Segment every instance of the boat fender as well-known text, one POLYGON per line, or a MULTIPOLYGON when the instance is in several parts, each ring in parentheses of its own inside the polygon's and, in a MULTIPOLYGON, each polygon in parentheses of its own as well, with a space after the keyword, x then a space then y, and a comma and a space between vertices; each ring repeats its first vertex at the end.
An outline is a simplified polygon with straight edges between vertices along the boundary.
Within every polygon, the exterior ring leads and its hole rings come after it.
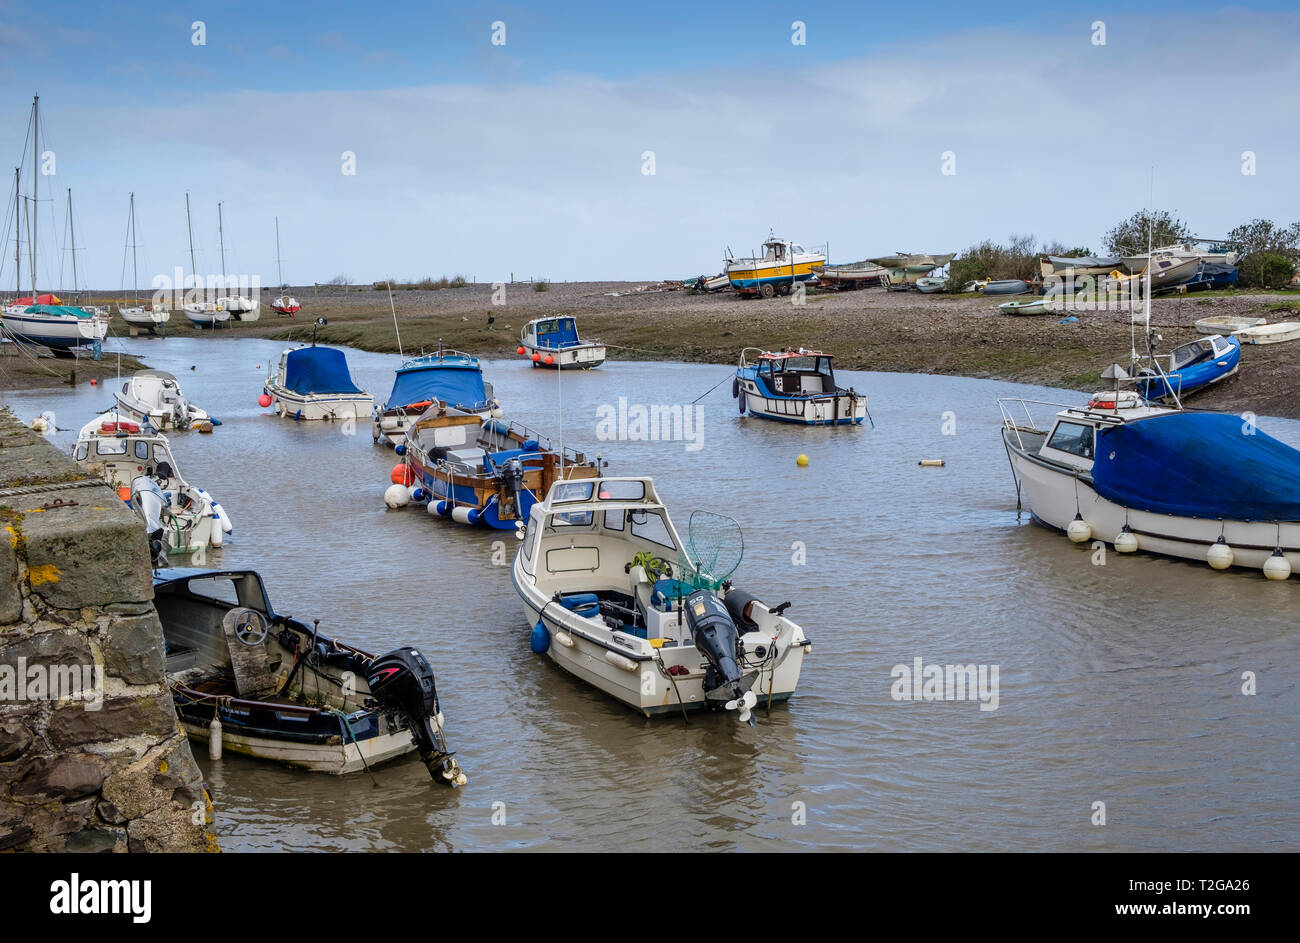
POLYGON ((452 509, 450 503, 446 500, 441 500, 430 504, 430 508, 438 514, 444 516, 450 515, 452 509))
POLYGON ((423 503, 428 499, 428 495, 422 487, 416 487, 412 489, 410 497, 412 501, 419 503, 423 503))
POLYGON ((210 417, 209 420, 212 426, 220 426, 223 424, 222 421, 214 417, 210 417))
POLYGON ((739 398, 740 390, 739 382, 739 378, 733 378, 732 392, 733 398, 739 398))
POLYGON ((1125 524, 1120 532, 1114 539, 1113 544, 1116 551, 1120 553, 1129 553, 1136 552, 1139 548, 1139 541, 1137 536, 1131 529, 1128 524, 1125 524))
POLYGON ((764 609, 769 608, 751 594, 733 588, 724 598, 724 602, 729 613, 734 621, 745 630, 753 630, 758 628, 758 624, 752 617, 752 613, 755 606, 764 609))
POLYGON ((220 503, 213 501, 212 504, 213 512, 220 524, 222 531, 227 534, 232 533, 233 529, 233 525, 220 503))
POLYGON ((1092 529, 1090 524, 1082 519, 1081 515, 1077 513, 1075 518, 1069 522, 1066 531, 1068 538, 1075 543, 1085 543, 1091 539, 1092 535, 1092 529))
POLYGON ((396 445, 394 450, 396 455, 401 456, 405 456, 407 449, 404 443, 396 445))
POLYGON ((633 660, 616 652, 606 650, 605 654, 605 658, 609 663, 626 671, 633 672, 638 670, 638 664, 633 660))
POLYGON ((536 654, 543 654, 549 649, 550 643, 550 636, 542 620, 539 619, 536 624, 532 627, 529 643, 531 651, 536 654))
POLYGON ((747 395, 742 391, 738 398, 738 409, 740 414, 744 415, 746 411, 746 405, 747 395))
POLYGON ((209 725, 209 758, 214 761, 222 759, 222 751, 223 747, 222 738, 222 725, 217 714, 214 712, 213 718, 209 725))
POLYGON ((219 523, 214 519, 209 538, 209 542, 212 547, 217 549, 221 548, 223 541, 223 533, 219 523))
POLYGON ((471 525, 478 524, 481 515, 477 509, 460 506, 453 508, 451 512, 451 516, 453 520, 459 523, 471 525))
POLYGON ((1215 570, 1225 570, 1231 567, 1234 561, 1234 551, 1226 542, 1222 534, 1207 552, 1207 562, 1215 570))
POLYGON ((573 648, 575 645, 574 639, 567 633, 561 630, 557 630, 554 636, 554 640, 565 648, 573 648))
POLYGON ((1270 580, 1288 580, 1293 570, 1290 563, 1279 547, 1274 550, 1272 554, 1265 562, 1263 568, 1264 575, 1270 580))
POLYGON ((410 496, 408 489, 402 485, 394 483, 387 488, 384 494, 384 502, 388 508, 393 509, 401 508, 409 502, 410 496))

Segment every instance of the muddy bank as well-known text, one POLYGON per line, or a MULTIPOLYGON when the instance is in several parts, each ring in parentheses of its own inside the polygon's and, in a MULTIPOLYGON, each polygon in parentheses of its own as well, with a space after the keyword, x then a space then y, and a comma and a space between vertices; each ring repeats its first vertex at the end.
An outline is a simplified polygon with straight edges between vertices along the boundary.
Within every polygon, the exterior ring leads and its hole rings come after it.
MULTIPOLYGON (((490 357, 513 354, 521 326, 532 318, 561 313, 577 315, 581 332, 609 344, 611 359, 656 359, 732 363, 742 347, 813 346, 835 354, 841 367, 900 372, 950 374, 1041 384, 1092 392, 1100 385, 1099 374, 1111 362, 1127 362, 1131 344, 1128 310, 1078 311, 1076 323, 1058 324, 1060 316, 1012 317, 998 313, 997 299, 868 290, 852 292, 809 292, 802 307, 785 298, 752 301, 727 292, 705 296, 638 282, 553 283, 543 292, 526 283, 511 284, 496 292, 487 283, 439 290, 397 290, 393 295, 404 354, 435 348, 440 340, 451 347, 490 357)), ((318 316, 330 322, 318 332, 319 340, 376 351, 399 350, 387 293, 372 288, 305 288, 295 291, 304 308, 293 318, 278 316, 264 303, 262 319, 212 332, 215 340, 232 333, 306 341, 318 316)), ((1300 342, 1245 349, 1240 374, 1191 401, 1196 406, 1300 418, 1300 342)), ((1240 293, 1162 297, 1152 303, 1152 325, 1162 335, 1161 352, 1195 336, 1194 321, 1211 315, 1259 315, 1271 321, 1300 320, 1300 293, 1240 293)), ((198 333, 179 315, 167 327, 171 334, 198 333)))
MULTIPOLYGON (((119 356, 114 352, 105 351, 102 360, 95 362, 87 351, 76 358, 25 355, 11 343, 2 343, 0 347, 0 391, 64 386, 93 381, 99 383, 117 377, 119 369, 119 356)), ((120 371, 124 375, 143 369, 147 366, 135 357, 122 355, 120 359, 120 371)))

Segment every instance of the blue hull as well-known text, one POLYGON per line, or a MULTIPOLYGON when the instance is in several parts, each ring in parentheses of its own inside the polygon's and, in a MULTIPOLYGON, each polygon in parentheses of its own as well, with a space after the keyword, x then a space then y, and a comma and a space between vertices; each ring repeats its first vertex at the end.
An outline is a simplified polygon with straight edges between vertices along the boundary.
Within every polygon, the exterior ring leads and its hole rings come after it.
POLYGON ((1231 336, 1228 341, 1233 347, 1232 351, 1219 358, 1192 365, 1168 376, 1168 382, 1160 378, 1140 380, 1137 387, 1142 396, 1152 401, 1165 398, 1176 392, 1179 397, 1184 397, 1232 374, 1239 366, 1241 354, 1240 340, 1231 336))

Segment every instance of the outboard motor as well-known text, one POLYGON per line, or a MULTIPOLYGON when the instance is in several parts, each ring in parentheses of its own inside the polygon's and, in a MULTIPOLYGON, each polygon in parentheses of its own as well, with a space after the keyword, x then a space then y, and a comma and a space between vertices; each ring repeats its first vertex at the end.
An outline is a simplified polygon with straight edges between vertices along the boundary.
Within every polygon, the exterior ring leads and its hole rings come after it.
POLYGON ((705 697, 711 701, 725 701, 726 710, 739 710, 739 721, 754 724, 751 709, 757 702, 757 696, 746 689, 742 671, 743 651, 740 641, 740 634, 725 605, 712 591, 698 590, 686 597, 685 604, 687 619, 697 647, 709 662, 704 679, 705 697))
POLYGON ((407 723, 418 752, 434 780, 451 786, 462 785, 466 780, 452 753, 448 751, 442 735, 434 673, 428 662, 417 649, 405 648, 393 651, 374 660, 367 672, 367 683, 374 698, 380 707, 403 717, 407 723))
POLYGON ((156 481, 148 476, 141 475, 132 480, 131 489, 131 496, 137 512, 144 520, 149 541, 151 555, 155 567, 165 565, 167 558, 164 538, 166 530, 161 517, 168 505, 168 499, 156 481))
POLYGON ((504 492, 510 499, 513 505, 514 513, 517 518, 523 517, 520 499, 523 486, 524 470, 522 464, 518 458, 511 458, 500 470, 500 475, 503 484, 504 492))

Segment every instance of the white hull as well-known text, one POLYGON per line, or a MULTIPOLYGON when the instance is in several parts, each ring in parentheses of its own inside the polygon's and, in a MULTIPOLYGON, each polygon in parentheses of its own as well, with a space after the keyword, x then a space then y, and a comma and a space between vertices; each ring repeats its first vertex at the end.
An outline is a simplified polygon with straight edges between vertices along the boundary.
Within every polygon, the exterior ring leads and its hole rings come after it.
POLYGON ((373 397, 368 394, 298 394, 286 389, 268 384, 264 391, 273 398, 276 415, 301 421, 340 420, 362 420, 371 418, 373 410, 373 397))
MULTIPOLYGON (((372 767, 414 751, 415 747, 410 732, 404 729, 394 733, 383 734, 354 743, 324 744, 306 744, 239 734, 226 727, 221 738, 223 751, 269 760, 312 771, 341 775, 361 771, 367 764, 372 767)), ((182 721, 182 726, 190 739, 206 743, 210 736, 207 726, 182 721)))
POLYGON ((119 314, 128 325, 138 328, 153 330, 167 323, 170 319, 170 312, 165 310, 155 311, 143 308, 119 308, 119 314))
POLYGON ((1229 316, 1204 318, 1195 322, 1196 330, 1201 333, 1211 335, 1217 334, 1225 335, 1251 328, 1262 326, 1266 323, 1265 318, 1256 318, 1229 316))
POLYGON ((200 306, 185 305, 183 309, 185 316, 197 327, 203 328, 208 327, 215 327, 229 321, 230 313, 224 310, 213 310, 200 306))
POLYGON ((541 359, 533 362, 534 367, 566 369, 589 369, 602 365, 606 357, 606 347, 602 344, 586 344, 558 349, 534 346, 524 343, 529 359, 535 352, 541 359), (547 356, 554 361, 550 364, 544 363, 547 356))
POLYGON ((1300 322, 1283 322, 1275 324, 1266 325, 1234 331, 1235 336, 1244 344, 1263 345, 1293 341, 1300 338, 1300 322))
POLYGON ((815 425, 861 423, 866 419, 868 404, 866 395, 851 397, 846 394, 816 399, 780 398, 765 397, 759 393, 753 381, 744 381, 741 386, 747 413, 757 417, 798 424, 815 425))
MULTIPOLYGON (((150 407, 138 400, 127 396, 119 391, 115 394, 116 410, 121 417, 137 423, 148 423, 159 431, 175 431, 183 427, 177 425, 175 412, 170 408, 150 407)), ((195 407, 188 407, 188 421, 183 428, 188 428, 190 424, 209 421, 210 417, 206 412, 195 407)))
POLYGON ((53 348, 64 349, 92 344, 96 341, 101 341, 107 336, 107 321, 98 317, 81 318, 71 315, 49 315, 20 311, 6 310, 3 319, 4 328, 12 336, 18 340, 53 348))
POLYGON ((218 298, 217 304, 236 320, 248 322, 259 320, 260 315, 260 301, 239 297, 218 298))
MULTIPOLYGON (((1279 543, 1294 571, 1300 571, 1300 523, 1283 523, 1279 526, 1271 522, 1223 521, 1184 517, 1126 509, 1098 495, 1083 476, 1077 479, 1078 512, 1092 529, 1092 538, 1112 545, 1126 523, 1137 537, 1140 550, 1205 563, 1209 549, 1221 535, 1232 549, 1236 566, 1261 569, 1279 543)), ((1052 527, 1065 531, 1076 515, 1076 480, 1074 476, 1029 457, 1015 448, 1014 440, 1009 450, 1013 467, 1021 484, 1023 501, 1035 518, 1052 527)))

